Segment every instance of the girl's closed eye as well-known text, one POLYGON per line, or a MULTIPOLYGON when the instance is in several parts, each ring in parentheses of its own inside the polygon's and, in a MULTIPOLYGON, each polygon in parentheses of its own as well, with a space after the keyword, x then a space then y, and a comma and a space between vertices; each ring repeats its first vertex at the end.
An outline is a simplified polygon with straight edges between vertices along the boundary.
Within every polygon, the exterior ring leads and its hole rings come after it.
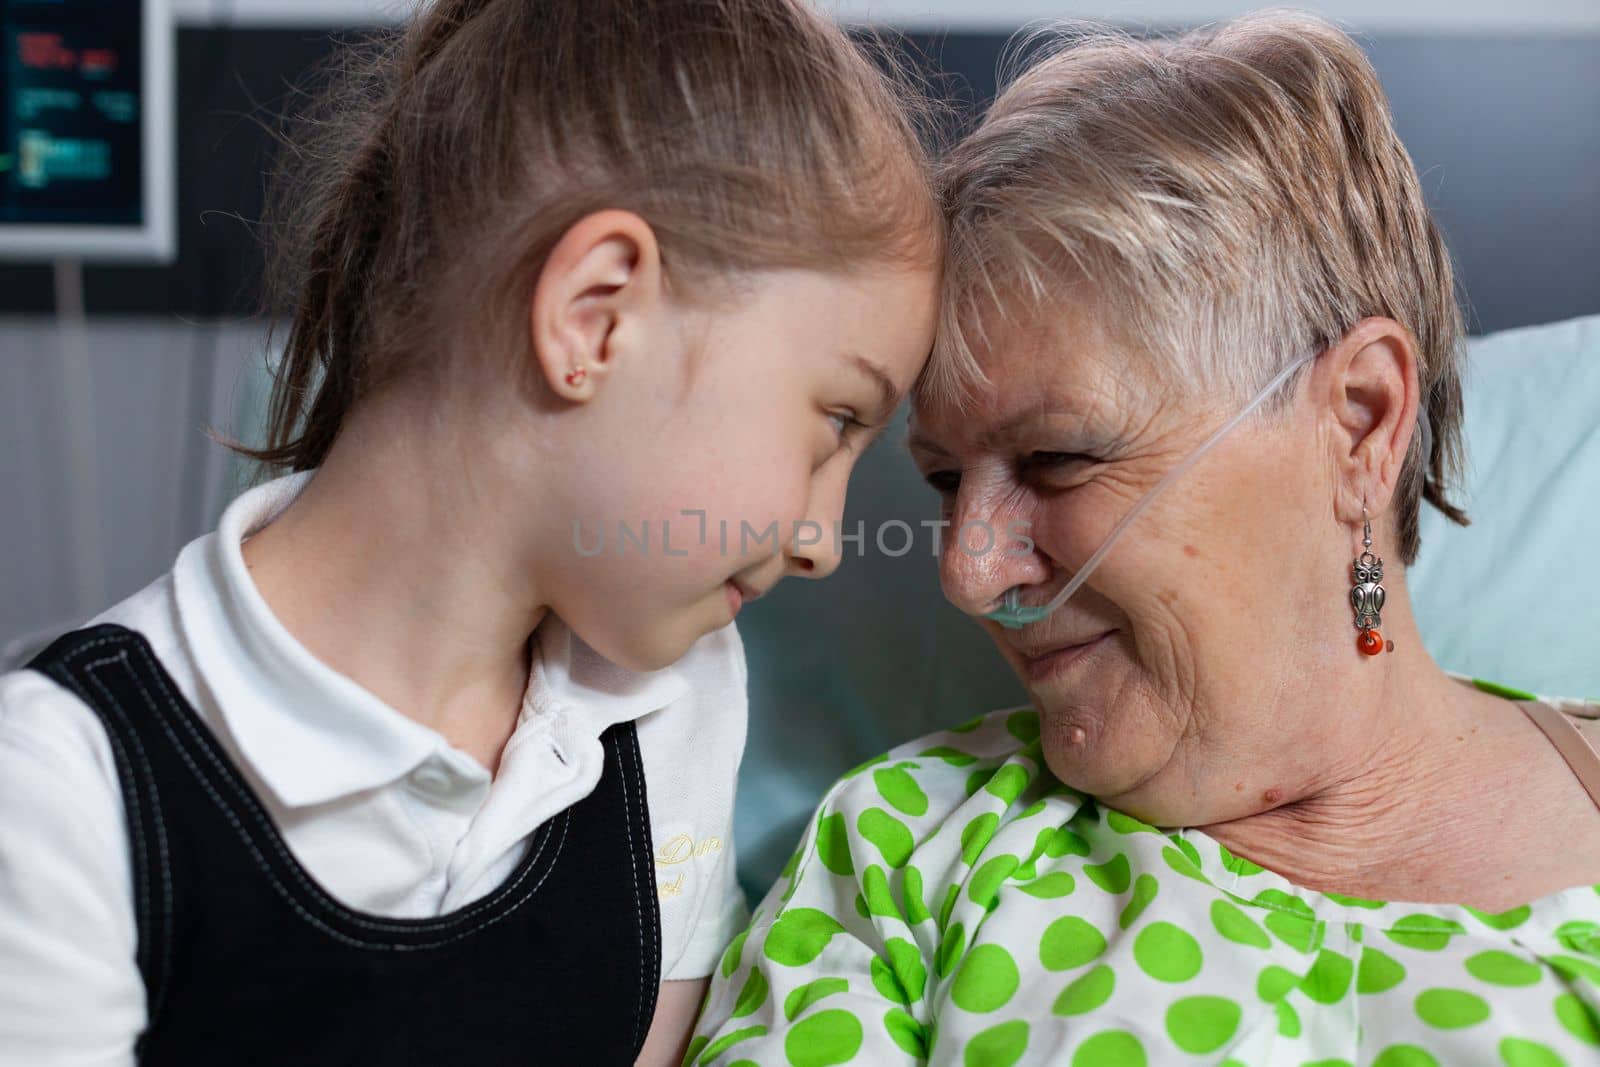
POLYGON ((846 409, 832 409, 821 412, 828 429, 827 437, 818 439, 818 448, 813 457, 813 469, 819 469, 828 464, 840 453, 850 449, 852 440, 856 435, 859 427, 863 425, 856 417, 853 411, 846 409))
POLYGON ((871 433, 876 428, 856 417, 854 412, 847 409, 827 412, 827 418, 834 428, 836 441, 840 448, 848 447, 871 433))

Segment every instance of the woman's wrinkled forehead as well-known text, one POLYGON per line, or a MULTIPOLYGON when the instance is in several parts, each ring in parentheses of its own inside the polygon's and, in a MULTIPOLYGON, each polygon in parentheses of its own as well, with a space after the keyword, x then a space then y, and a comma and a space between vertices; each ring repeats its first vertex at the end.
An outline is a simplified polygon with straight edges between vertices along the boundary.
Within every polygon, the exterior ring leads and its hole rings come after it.
POLYGON ((965 397, 918 396, 912 412, 913 443, 952 454, 975 450, 1006 450, 1047 431, 1065 440, 1066 436, 1081 438, 1085 447, 1112 439, 1125 440, 1134 437, 1164 408, 1167 391, 1150 356, 1116 341, 1094 316, 1072 308, 1057 307, 987 331, 984 343, 973 350, 987 379, 965 397))

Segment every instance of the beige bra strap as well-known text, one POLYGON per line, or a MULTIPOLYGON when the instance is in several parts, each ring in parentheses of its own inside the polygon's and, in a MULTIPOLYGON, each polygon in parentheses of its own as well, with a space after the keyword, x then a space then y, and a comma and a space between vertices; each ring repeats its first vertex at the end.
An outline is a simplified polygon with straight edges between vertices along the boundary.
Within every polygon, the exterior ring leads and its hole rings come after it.
POLYGON ((1596 804, 1600 808, 1600 754, 1567 715, 1546 703, 1524 700, 1518 702, 1529 717, 1546 735, 1564 759, 1596 804))

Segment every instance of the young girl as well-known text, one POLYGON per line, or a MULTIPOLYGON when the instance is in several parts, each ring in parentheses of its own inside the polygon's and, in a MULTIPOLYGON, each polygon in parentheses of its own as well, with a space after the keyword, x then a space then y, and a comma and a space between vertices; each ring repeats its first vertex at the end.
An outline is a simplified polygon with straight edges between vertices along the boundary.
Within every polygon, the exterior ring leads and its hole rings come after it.
POLYGON ((8 1064, 676 1064, 709 972, 743 916, 733 873, 730 803, 745 729, 744 664, 732 617, 785 576, 829 574, 851 463, 915 378, 931 343, 940 232, 921 147, 892 86, 830 21, 788 0, 444 0, 423 11, 375 66, 347 81, 305 157, 326 164, 287 193, 304 239, 286 254, 294 309, 263 460, 296 472, 247 493, 156 582, 0 681, 0 1060, 8 1064))

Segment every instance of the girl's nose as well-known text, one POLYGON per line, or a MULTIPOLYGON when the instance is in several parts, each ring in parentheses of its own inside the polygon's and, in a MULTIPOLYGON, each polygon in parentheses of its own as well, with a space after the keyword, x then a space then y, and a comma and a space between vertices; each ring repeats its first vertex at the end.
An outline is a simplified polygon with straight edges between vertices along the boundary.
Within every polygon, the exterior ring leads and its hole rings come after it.
POLYGON ((833 545, 833 526, 817 527, 804 522, 796 529, 795 543, 788 551, 790 573, 798 577, 821 579, 829 576, 838 568, 841 554, 833 545), (816 537, 816 544, 805 543, 816 537))
POLYGON ((814 579, 826 578, 837 570, 842 557, 842 544, 839 536, 843 515, 847 483, 846 477, 815 483, 806 514, 789 532, 788 543, 784 547, 789 573, 795 576, 814 579))

